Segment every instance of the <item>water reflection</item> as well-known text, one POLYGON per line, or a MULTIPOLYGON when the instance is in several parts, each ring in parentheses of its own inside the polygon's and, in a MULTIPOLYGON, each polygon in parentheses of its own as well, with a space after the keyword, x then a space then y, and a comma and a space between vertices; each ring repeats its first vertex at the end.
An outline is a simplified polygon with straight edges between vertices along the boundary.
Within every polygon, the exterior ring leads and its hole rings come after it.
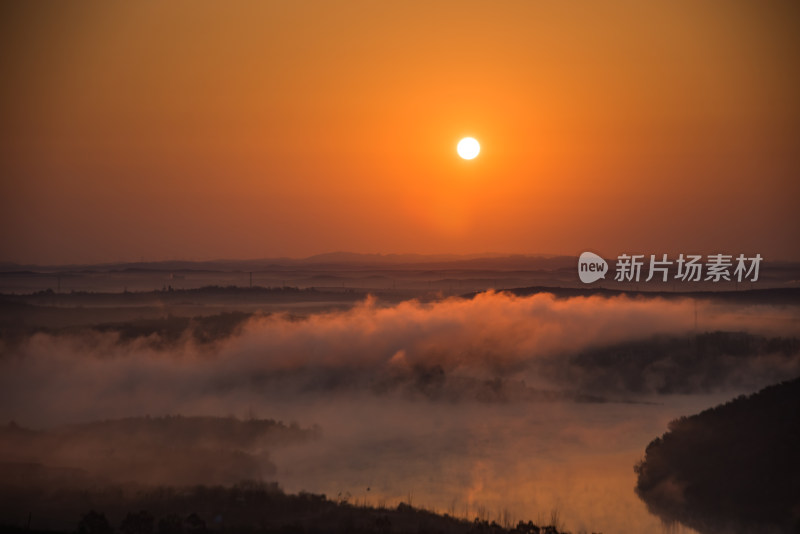
POLYGON ((566 528, 574 532, 638 533, 645 532, 693 532, 678 525, 664 526, 634 494, 635 478, 633 467, 652 438, 664 432, 668 422, 679 415, 691 413, 725 400, 729 395, 660 396, 655 403, 626 404, 552 403, 490 405, 476 404, 442 404, 346 401, 311 405, 299 410, 294 406, 280 407, 300 420, 325 422, 322 440, 278 452, 273 458, 278 466, 277 480, 289 491, 308 490, 363 503, 395 505, 403 500, 453 515, 486 518, 500 522, 530 519, 546 524, 554 512, 566 528))

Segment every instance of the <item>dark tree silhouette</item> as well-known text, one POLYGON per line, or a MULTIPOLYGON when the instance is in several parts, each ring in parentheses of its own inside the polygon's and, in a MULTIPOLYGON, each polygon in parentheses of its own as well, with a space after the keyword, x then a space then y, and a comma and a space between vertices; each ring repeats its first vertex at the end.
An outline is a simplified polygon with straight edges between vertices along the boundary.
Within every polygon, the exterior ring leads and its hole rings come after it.
POLYGON ((206 526, 205 521, 202 520, 198 514, 192 513, 186 518, 185 525, 185 531, 191 533, 199 533, 206 532, 206 526))
POLYGON ((126 516, 121 525, 119 530, 121 534, 153 534, 154 530, 154 517, 144 510, 137 513, 130 513, 126 516))
POLYGON ((704 533, 727 532, 800 532, 800 408, 800 378, 767 388, 749 397, 741 396, 725 404, 689 417, 683 417, 670 423, 668 432, 648 445, 645 457, 635 468, 638 478, 636 491, 652 512, 669 521, 679 521, 704 533))
POLYGON ((158 534, 183 534, 183 522, 180 516, 174 514, 170 514, 160 519, 158 523, 158 534))
POLYGON ((104 514, 91 510, 82 517, 78 525, 77 532, 80 534, 111 534, 114 532, 107 519, 104 514))

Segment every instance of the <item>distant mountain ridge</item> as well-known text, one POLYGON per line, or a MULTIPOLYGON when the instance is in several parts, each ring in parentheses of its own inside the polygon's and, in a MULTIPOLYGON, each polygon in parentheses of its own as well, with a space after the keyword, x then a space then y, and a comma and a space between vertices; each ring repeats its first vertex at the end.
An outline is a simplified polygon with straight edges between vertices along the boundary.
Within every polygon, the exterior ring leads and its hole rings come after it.
POLYGON ((6 273, 17 272, 79 272, 142 271, 254 271, 272 269, 279 267, 393 267, 414 267, 427 266, 433 268, 476 268, 550 270, 575 266, 578 256, 533 255, 488 253, 463 255, 451 254, 368 254, 348 252, 330 252, 302 258, 291 258, 285 257, 243 260, 207 260, 203 261, 175 260, 86 264, 49 265, 21 264, 6 262, 0 263, 0 272, 6 273))

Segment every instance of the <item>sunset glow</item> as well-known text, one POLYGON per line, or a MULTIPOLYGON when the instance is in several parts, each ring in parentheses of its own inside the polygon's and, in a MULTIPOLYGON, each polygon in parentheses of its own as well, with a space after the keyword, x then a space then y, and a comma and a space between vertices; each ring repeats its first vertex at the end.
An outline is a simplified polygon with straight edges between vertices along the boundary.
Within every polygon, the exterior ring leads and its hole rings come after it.
POLYGON ((301 256, 337 250, 383 253, 485 252, 575 254, 588 247, 612 253, 627 250, 683 251, 757 250, 767 257, 800 258, 797 242, 800 159, 796 147, 800 85, 795 4, 783 3, 770 10, 744 1, 725 6, 675 2, 568 5, 528 2, 503 5, 457 2, 320 4, 309 10, 293 3, 259 2, 239 11, 222 4, 175 1, 167 4, 108 4, 85 9, 70 3, 35 8, 24 3, 3 13, 4 59, 0 219, 1 260, 38 263, 301 256), (453 151, 455 141, 472 132, 490 151, 467 166, 453 151), (457 218, 443 216, 452 202, 459 205, 457 218))
POLYGON ((800 418, 800 2, 779 0, 399 1, 176 0, 133 2, 46 2, 0 1, 0 462, 0 531, 40 533, 212 533, 506 534, 790 532, 800 524, 800 418))

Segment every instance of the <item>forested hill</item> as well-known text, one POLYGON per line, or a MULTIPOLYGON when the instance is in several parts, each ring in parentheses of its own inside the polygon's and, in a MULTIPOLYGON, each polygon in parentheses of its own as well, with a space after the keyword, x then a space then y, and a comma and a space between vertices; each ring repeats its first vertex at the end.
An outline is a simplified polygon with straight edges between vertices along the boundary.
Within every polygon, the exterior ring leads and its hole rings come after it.
POLYGON ((748 397, 741 396, 723 405, 671 422, 668 432, 648 445, 644 460, 635 468, 638 474, 637 493, 647 504, 650 510, 668 521, 677 520, 704 533, 729 532, 757 532, 800 533, 800 378, 768 387, 748 397))

